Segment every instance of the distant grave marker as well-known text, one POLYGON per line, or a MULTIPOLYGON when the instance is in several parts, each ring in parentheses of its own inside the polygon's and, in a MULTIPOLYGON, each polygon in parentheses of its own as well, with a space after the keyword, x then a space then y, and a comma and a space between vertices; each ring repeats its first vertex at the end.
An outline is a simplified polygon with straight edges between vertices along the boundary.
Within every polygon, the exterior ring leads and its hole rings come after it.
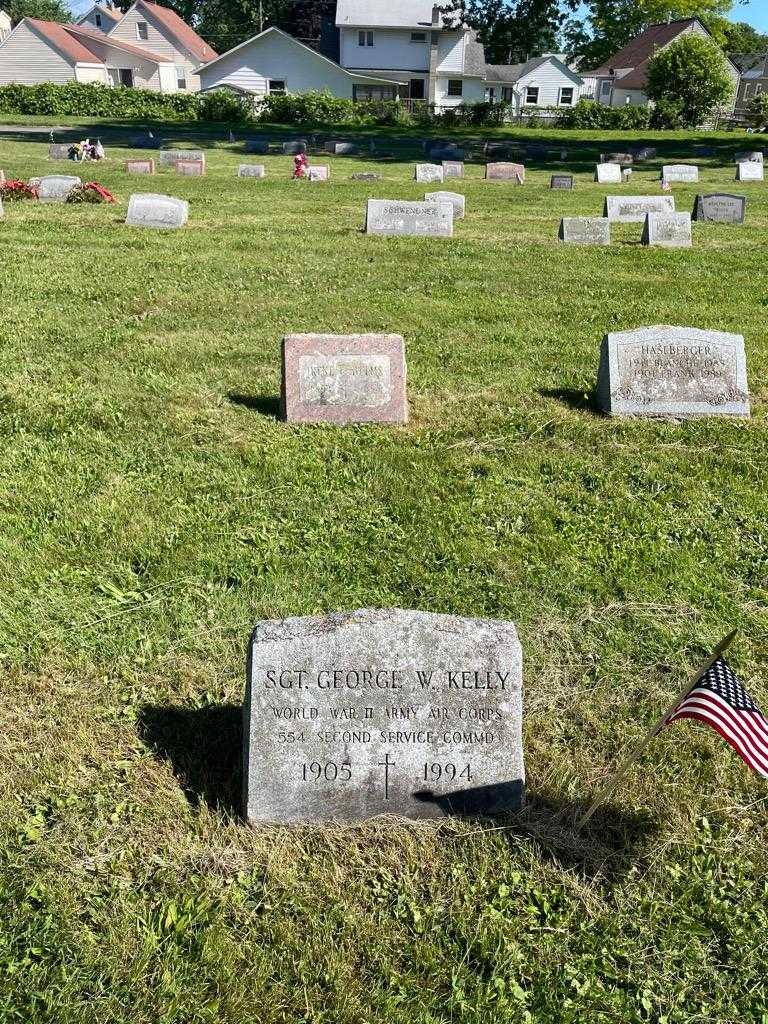
POLYGON ((345 424, 356 423, 406 423, 408 418, 404 340, 399 335, 338 335, 302 334, 285 336, 282 346, 283 384, 282 405, 284 418, 289 422, 345 424))
POLYGON ((672 182, 698 182, 699 178, 699 169, 696 165, 680 164, 663 165, 660 179, 672 182))
POLYGON ((749 417, 750 412, 743 336, 735 334, 664 325, 607 334, 602 343, 597 394, 598 403, 605 412, 619 416, 694 418, 709 416, 732 416, 749 417))
POLYGON ((238 177, 263 178, 266 176, 266 170, 264 165, 258 164, 240 164, 238 167, 238 177))
POLYGON ((566 175, 561 174, 557 175, 552 175, 550 181, 550 189, 557 190, 572 190, 574 187, 574 179, 573 175, 566 175))
POLYGON ((164 166, 171 166, 180 161, 200 161, 205 163, 205 155, 203 151, 197 150, 170 150, 164 150, 159 153, 159 163, 164 166))
POLYGON ((519 184, 523 184, 525 180, 525 165, 512 162, 503 161, 501 162, 492 162, 486 164, 485 175, 486 180, 510 180, 515 181, 519 184))
POLYGON ((613 153, 601 154, 601 162, 607 164, 632 165, 634 161, 634 154, 629 152, 615 152, 613 153))
POLYGON ((308 144, 307 140, 302 139, 284 142, 282 145, 282 150, 284 155, 292 155, 305 154, 308 148, 308 144))
POLYGON ((422 183, 441 182, 445 179, 442 165, 427 163, 416 164, 415 173, 415 180, 422 183))
POLYGON ((483 815, 519 810, 523 800, 524 774, 522 739, 522 649, 512 621, 473 619, 414 610, 368 610, 258 623, 250 640, 244 708, 244 799, 246 820, 251 824, 362 820, 384 814, 417 819, 456 814, 483 815))
POLYGON ((351 180, 369 182, 374 182, 382 180, 382 175, 374 172, 359 172, 351 175, 351 180))
POLYGON ((595 181, 602 184, 609 184, 622 183, 622 169, 620 164, 612 162, 605 162, 596 165, 595 172, 595 181))
POLYGON ((604 204, 604 216, 613 222, 636 223, 644 223, 646 215, 650 212, 675 213, 675 201, 673 196, 663 196, 606 196, 604 204))
POLYGON ((399 200, 369 199, 367 203, 366 225, 365 230, 367 234, 398 236, 416 236, 453 237, 453 207, 452 203, 418 202, 399 200))
POLYGON ((745 196, 726 193, 715 193, 713 194, 697 195, 694 206, 693 219, 697 221, 704 221, 743 224, 745 219, 746 200, 745 196))
POLYGON ((740 151, 735 154, 734 162, 737 164, 744 162, 764 163, 764 155, 763 151, 740 151))
POLYGON ((196 160, 177 160, 174 165, 177 173, 186 176, 203 176, 205 173, 205 165, 204 161, 196 160))
POLYGON ((247 139, 244 144, 244 151, 246 155, 265 155, 269 153, 270 143, 268 140, 260 139, 247 139))
POLYGON ((562 242, 581 245, 610 245, 610 223, 607 218, 577 217, 566 217, 560 221, 559 238, 562 242))
POLYGON ((687 213, 665 213, 649 212, 646 217, 642 237, 642 244, 648 246, 654 246, 670 248, 691 247, 692 243, 691 222, 691 215, 687 213))
POLYGON ((452 204, 453 208, 453 216, 454 220, 464 219, 465 215, 465 196, 454 192, 442 190, 443 191, 430 192, 426 193, 424 198, 426 202, 448 202, 452 204))
POLYGON ((745 161, 737 164, 736 171, 736 180, 744 182, 751 181, 764 181, 764 166, 762 162, 752 161, 745 161))
POLYGON ((307 173, 308 181, 313 182, 326 181, 330 180, 330 167, 327 165, 313 165, 308 168, 307 173))
POLYGON ((81 178, 76 176, 58 175, 46 175, 41 178, 38 186, 38 200, 45 203, 63 203, 73 188, 82 184, 81 178))
POLYGON ((136 193, 130 196, 126 224, 132 226, 165 229, 173 229, 181 227, 187 223, 189 205, 185 200, 158 194, 146 193, 136 193))
POLYGON ((444 179, 451 178, 463 178, 465 167, 464 162, 459 160, 443 160, 442 164, 444 179))
POLYGON ((155 174, 155 161, 152 159, 130 159, 125 162, 125 170, 127 174, 142 175, 151 175, 155 174))

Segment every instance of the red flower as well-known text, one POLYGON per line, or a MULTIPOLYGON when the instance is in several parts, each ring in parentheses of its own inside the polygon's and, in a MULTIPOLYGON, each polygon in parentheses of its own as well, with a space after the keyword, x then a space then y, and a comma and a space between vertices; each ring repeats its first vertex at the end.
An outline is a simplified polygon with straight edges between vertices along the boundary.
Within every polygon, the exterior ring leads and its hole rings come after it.
POLYGON ((114 195, 98 183, 96 182, 86 182, 84 188, 93 190, 100 197, 102 201, 109 203, 114 203, 115 199, 114 195))

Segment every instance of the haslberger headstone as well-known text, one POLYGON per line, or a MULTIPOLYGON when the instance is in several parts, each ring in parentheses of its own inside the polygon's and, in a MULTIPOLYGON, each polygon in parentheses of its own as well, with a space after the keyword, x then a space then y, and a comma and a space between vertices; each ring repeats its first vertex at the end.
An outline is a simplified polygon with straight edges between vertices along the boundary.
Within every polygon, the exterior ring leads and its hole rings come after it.
POLYGON ((604 206, 604 216, 613 222, 636 223, 643 223, 648 212, 675 213, 675 202, 674 197, 667 195, 660 196, 606 196, 604 206))
POLYGON ((404 338, 398 335, 343 335, 297 334, 285 336, 282 343, 282 414, 288 422, 345 424, 356 423, 406 423, 408 419, 404 338))
POLYGON ((524 792, 524 765, 522 743, 522 650, 513 622, 386 608, 257 623, 249 644, 244 712, 244 812, 249 824, 354 821, 385 815, 418 819, 456 814, 481 815, 520 810, 524 792))
POLYGON ((448 202, 452 204, 453 208, 453 216, 454 220, 464 219, 465 215, 465 196, 454 192, 444 191, 430 192, 426 193, 424 199, 428 202, 448 202))
POLYGON ((415 170, 415 180, 418 182, 442 182, 444 179, 444 173, 442 165, 432 164, 417 164, 415 170))
POLYGON ((378 199, 371 199, 367 201, 365 230, 367 234, 385 235, 453 237, 453 204, 445 202, 426 202, 378 199))
POLYGON ((126 225, 163 229, 170 229, 182 227, 188 221, 188 201, 163 195, 148 193, 136 193, 130 196, 126 221, 126 225))
POLYGON ((736 171, 736 180, 741 181, 764 181, 764 166, 762 162, 750 161, 745 161, 737 164, 736 171))
POLYGON ((595 172, 595 181, 602 184, 622 183, 622 169, 620 164, 612 162, 604 162, 596 165, 595 172))
POLYGON ((204 161, 196 160, 179 160, 174 164, 177 173, 186 176, 203 176, 205 173, 205 165, 204 161))
POLYGON ((449 178, 463 178, 465 166, 463 161, 459 160, 443 160, 442 164, 444 179, 449 178))
POLYGON ((130 159, 125 162, 125 167, 126 173, 130 174, 151 175, 155 174, 155 161, 152 159, 130 159))
POLYGON ((486 164, 485 175, 486 180, 511 180, 521 184, 525 182, 525 165, 511 162, 492 162, 486 164))
POLYGON ((697 195, 694 206, 693 219, 697 221, 707 221, 728 223, 743 224, 745 219, 745 212, 747 200, 745 196, 726 193, 697 195))
POLYGON ((326 181, 330 180, 330 167, 327 165, 313 165, 308 168, 307 175, 310 182, 326 181))
POLYGON ((560 241, 567 243, 585 245, 610 245, 610 223, 607 218, 575 217, 566 217, 561 220, 559 234, 560 241))
POLYGON ((574 177, 571 175, 552 175, 550 181, 550 189, 557 190, 572 190, 574 186, 574 177))
POLYGON ((351 175, 351 180, 367 182, 376 182, 382 180, 382 175, 375 172, 358 172, 351 175))
POLYGON ((694 418, 709 416, 750 416, 744 340, 741 335, 691 328, 664 325, 608 334, 602 342, 597 394, 598 403, 605 412, 619 416, 694 418))
POLYGON ((649 212, 646 217, 641 241, 643 245, 671 248, 691 247, 692 243, 691 214, 687 213, 659 213, 649 212))
POLYGON ((48 158, 59 160, 69 158, 69 151, 71 147, 70 143, 62 144, 54 144, 49 144, 48 151, 48 158))
POLYGON ((38 197, 40 202, 64 202, 73 188, 82 184, 81 178, 76 176, 56 175, 46 175, 41 178, 38 187, 38 197))
POLYGON ((173 165, 180 161, 184 161, 188 160, 205 162, 205 155, 203 151, 197 150, 164 150, 159 152, 159 161, 161 165, 173 165))
POLYGON ((698 182, 699 178, 699 170, 696 165, 678 164, 663 165, 660 179, 672 182, 698 182))
POLYGON ((238 177, 263 178, 266 176, 265 166, 258 164, 240 164, 238 168, 238 177))

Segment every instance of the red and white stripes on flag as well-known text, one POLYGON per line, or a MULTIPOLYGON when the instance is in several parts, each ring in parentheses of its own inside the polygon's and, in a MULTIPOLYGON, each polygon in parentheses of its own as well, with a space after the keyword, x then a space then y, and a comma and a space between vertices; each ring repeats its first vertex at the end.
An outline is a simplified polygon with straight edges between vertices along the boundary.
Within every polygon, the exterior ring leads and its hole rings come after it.
POLYGON ((720 735, 752 769, 764 778, 768 778, 768 724, 759 707, 751 698, 723 658, 719 657, 687 693, 676 707, 666 718, 663 724, 667 726, 680 719, 692 719, 700 721, 716 730, 720 735))

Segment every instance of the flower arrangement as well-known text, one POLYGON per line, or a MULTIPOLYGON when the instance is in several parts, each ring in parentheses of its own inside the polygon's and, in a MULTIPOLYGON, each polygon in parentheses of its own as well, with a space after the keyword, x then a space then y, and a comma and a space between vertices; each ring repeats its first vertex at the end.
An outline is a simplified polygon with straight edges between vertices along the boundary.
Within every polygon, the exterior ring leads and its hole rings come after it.
POLYGON ((4 181, 0 184, 0 198, 4 201, 19 201, 27 199, 38 199, 38 190, 33 186, 21 180, 15 179, 4 181))
POLYGON ((113 203, 116 201, 114 195, 97 182, 87 182, 76 186, 68 193, 66 203, 113 203))

